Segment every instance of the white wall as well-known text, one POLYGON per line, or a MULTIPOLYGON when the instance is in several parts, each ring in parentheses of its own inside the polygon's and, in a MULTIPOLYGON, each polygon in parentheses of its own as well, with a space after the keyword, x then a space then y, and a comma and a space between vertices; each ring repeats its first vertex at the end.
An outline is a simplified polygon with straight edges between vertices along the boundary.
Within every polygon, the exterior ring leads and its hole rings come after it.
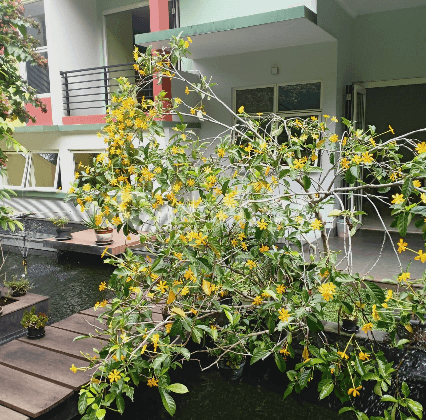
POLYGON ((426 6, 358 16, 355 21, 352 35, 353 65, 353 75, 354 81, 372 81, 422 77, 426 76, 426 6))
POLYGON ((316 13, 317 0, 270 0, 261 2, 257 0, 180 0, 180 11, 181 27, 217 21, 244 16, 246 16, 304 5, 316 13))

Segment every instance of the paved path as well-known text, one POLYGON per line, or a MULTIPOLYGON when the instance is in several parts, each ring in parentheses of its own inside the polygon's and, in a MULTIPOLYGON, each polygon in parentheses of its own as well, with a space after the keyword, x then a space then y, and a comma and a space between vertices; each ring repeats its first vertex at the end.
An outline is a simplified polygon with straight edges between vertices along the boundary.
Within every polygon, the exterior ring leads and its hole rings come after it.
POLYGON ((93 348, 102 348, 104 341, 96 338, 72 341, 77 335, 91 333, 96 334, 96 330, 100 331, 104 326, 95 319, 101 311, 95 312, 89 309, 52 325, 46 328, 46 336, 37 340, 30 340, 26 338, 20 338, 0 347, 0 420, 27 420, 31 418, 36 418, 48 412, 76 393, 80 388, 90 380, 91 372, 78 372, 74 374, 70 370, 71 365, 82 366, 85 359, 81 352, 94 356, 93 348))

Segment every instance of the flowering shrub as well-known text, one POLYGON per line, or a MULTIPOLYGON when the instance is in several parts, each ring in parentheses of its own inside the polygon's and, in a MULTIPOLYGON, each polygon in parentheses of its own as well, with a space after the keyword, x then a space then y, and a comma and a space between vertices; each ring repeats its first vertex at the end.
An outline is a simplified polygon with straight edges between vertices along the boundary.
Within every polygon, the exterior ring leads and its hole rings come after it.
MULTIPOLYGON (((187 106, 183 98, 167 99, 163 91, 154 101, 137 98, 138 88, 124 79, 119 79, 119 90, 114 94, 103 132, 106 152, 98 155, 91 167, 83 168, 68 195, 85 210, 95 205, 97 214, 126 234, 139 231, 142 225, 150 227, 150 231, 138 234, 149 255, 141 257, 128 250, 120 257, 111 257, 105 249, 106 262, 118 266, 108 283, 102 283, 99 289, 114 292, 114 299, 95 304, 107 310, 101 316, 105 323, 103 334, 110 339, 89 364, 98 368, 89 385, 80 392, 79 410, 84 419, 103 418, 110 406, 124 412, 124 394, 132 398, 135 386, 141 384, 158 388, 165 407, 172 416, 176 408, 171 392, 188 392, 183 384, 171 383, 168 373, 196 355, 187 344, 208 342, 208 352, 213 356, 212 365, 228 360, 236 368, 245 357, 251 364, 272 356, 279 370, 291 381, 284 395, 303 390, 315 373, 321 376, 318 388, 320 400, 334 392, 345 407, 340 411, 354 410, 360 420, 368 417, 353 408, 353 399, 362 394, 364 381, 373 381, 375 393, 390 403, 382 418, 390 419, 398 410, 402 418, 422 416, 422 404, 408 398, 407 384, 393 396, 385 395, 398 372, 374 342, 373 321, 389 332, 391 346, 402 347, 408 340, 397 340, 396 329, 399 324, 410 328, 409 320, 413 315, 424 321, 425 276, 414 281, 423 287, 414 289, 407 269, 396 274, 405 291, 385 291, 366 278, 336 269, 336 255, 330 250, 328 226, 334 217, 342 216, 354 234, 360 213, 342 206, 344 195, 356 194, 388 200, 385 194, 392 185, 401 188, 389 204, 403 238, 414 213, 426 216, 426 192, 419 181, 425 178, 426 144, 401 137, 382 142, 372 126, 365 133, 343 118, 346 131, 341 137, 332 131, 338 119, 329 117, 285 120, 277 115, 250 117, 242 106, 233 116, 237 123, 213 142, 200 140, 184 121, 184 115, 196 115, 200 120, 216 122, 206 111, 205 102, 218 99, 209 81, 202 75, 198 83, 187 83, 185 95, 199 95, 197 106, 187 106), (315 340, 323 329, 324 309, 333 302, 350 314, 355 311, 363 329, 372 341, 361 341, 352 333, 343 348, 325 341, 320 348, 315 340), (172 111, 180 118, 168 143, 162 146, 164 135, 161 119, 172 111), (321 246, 314 257, 303 251, 302 240, 312 244, 317 238, 321 246), (164 306, 162 322, 153 322, 152 308, 160 303, 164 306), (412 151, 413 159, 403 164, 398 150, 403 145, 412 151), (287 358, 300 359, 293 369, 286 369, 287 358), (285 130, 290 134, 282 144, 276 139, 285 130), (362 180, 361 168, 369 172, 369 184, 362 180), (341 178, 346 179, 346 186, 336 186, 341 178), (315 165, 320 156, 324 170, 315 165)), ((186 55, 190 40, 174 38, 169 52, 140 54, 135 50, 135 69, 157 81, 164 77, 185 81, 184 76, 175 67, 177 60, 186 55)), ((415 264, 426 262, 423 251, 418 250, 415 264)), ((408 244, 402 239, 398 244, 400 252, 408 250, 408 244)))

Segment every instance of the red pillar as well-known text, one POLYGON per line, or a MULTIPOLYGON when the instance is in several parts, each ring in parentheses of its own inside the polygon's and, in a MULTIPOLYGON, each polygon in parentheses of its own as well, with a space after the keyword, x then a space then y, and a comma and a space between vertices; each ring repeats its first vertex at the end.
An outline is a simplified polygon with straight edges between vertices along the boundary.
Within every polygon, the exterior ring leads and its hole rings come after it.
MULTIPOLYGON (((160 31, 169 29, 169 17, 168 0, 149 0, 150 16, 150 28, 151 32, 160 31)), ((154 96, 158 95, 161 90, 167 91, 166 97, 171 99, 171 79, 167 78, 163 78, 162 83, 158 84, 154 80, 153 88, 153 92, 154 96)), ((168 115, 163 119, 171 121, 173 116, 168 115)))

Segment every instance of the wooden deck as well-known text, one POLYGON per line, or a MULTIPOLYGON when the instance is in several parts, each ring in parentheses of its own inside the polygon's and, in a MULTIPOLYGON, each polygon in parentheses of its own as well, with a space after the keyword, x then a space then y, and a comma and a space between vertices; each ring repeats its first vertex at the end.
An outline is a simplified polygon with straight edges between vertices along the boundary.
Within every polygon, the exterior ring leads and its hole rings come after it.
MULTIPOLYGON (((72 239, 64 241, 58 241, 54 238, 48 238, 43 241, 43 246, 47 248, 53 248, 58 250, 85 253, 97 255, 101 255, 106 247, 105 245, 98 245, 97 246, 95 232, 91 229, 81 231, 72 233, 72 239)), ((139 236, 131 234, 129 236, 129 240, 122 232, 118 233, 114 228, 113 233, 113 242, 108 247, 108 253, 115 255, 123 253, 128 246, 134 248, 140 246, 141 246, 139 236)))
MULTIPOLYGON (((83 313, 75 314, 68 318, 46 328, 46 337, 34 341, 26 338, 20 338, 0 347, 0 420, 22 420, 39 417, 65 402, 72 396, 76 398, 79 389, 90 380, 91 371, 74 373, 69 369, 73 364, 78 367, 87 365, 87 361, 81 353, 88 353, 94 357, 93 348, 102 349, 103 340, 93 338, 73 341, 77 335, 91 333, 96 335, 96 329, 100 330, 104 326, 95 319, 101 311, 88 310, 83 313)), ((72 403, 75 410, 64 409, 65 415, 57 418, 67 420, 78 414, 76 404, 72 403)))

